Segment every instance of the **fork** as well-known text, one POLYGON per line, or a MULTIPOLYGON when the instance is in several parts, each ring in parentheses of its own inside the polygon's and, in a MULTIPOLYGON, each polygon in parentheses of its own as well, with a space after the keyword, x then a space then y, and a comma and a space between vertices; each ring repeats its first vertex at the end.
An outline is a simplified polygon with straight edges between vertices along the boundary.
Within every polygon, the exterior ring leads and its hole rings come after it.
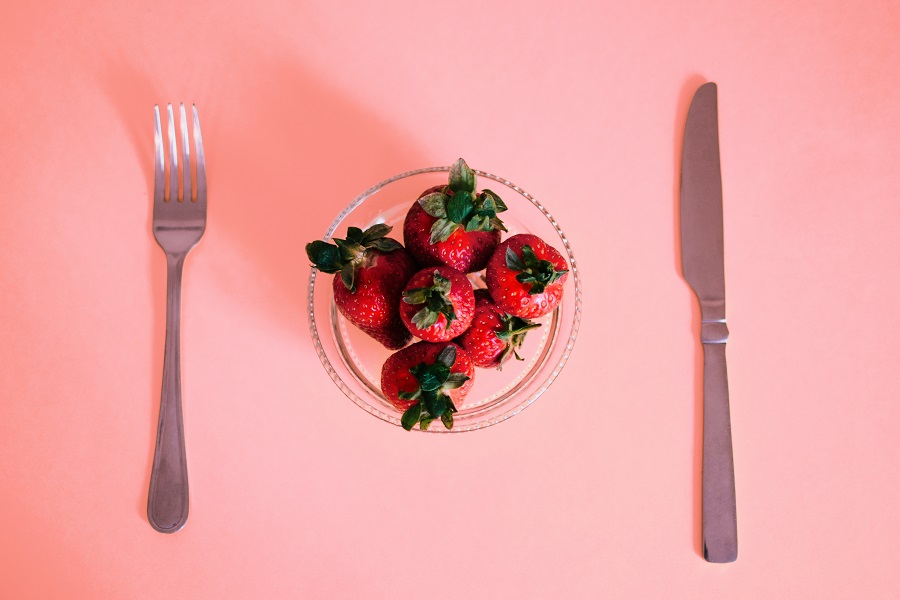
POLYGON ((156 240, 165 253, 167 264, 167 307, 165 348, 160 409, 156 446, 148 496, 148 520, 153 528, 164 533, 174 533, 183 527, 188 517, 189 497, 182 411, 180 345, 181 292, 183 267, 186 256, 202 237, 206 224, 207 200, 205 162, 197 107, 192 105, 193 135, 196 153, 196 197, 192 196, 190 150, 186 112, 184 105, 180 104, 180 124, 182 160, 180 195, 179 190, 179 162, 173 108, 168 104, 168 139, 169 145, 168 194, 166 190, 165 158, 159 108, 155 105, 155 163, 152 231, 156 240))

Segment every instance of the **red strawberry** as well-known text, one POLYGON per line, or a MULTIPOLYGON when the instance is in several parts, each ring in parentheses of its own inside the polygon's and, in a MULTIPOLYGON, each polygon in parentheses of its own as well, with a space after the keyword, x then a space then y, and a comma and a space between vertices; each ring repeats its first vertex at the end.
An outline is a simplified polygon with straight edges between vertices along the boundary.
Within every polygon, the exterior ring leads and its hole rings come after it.
POLYGON ((410 278, 402 294, 402 302, 400 306, 400 317, 412 334, 424 340, 435 342, 449 341, 460 334, 468 328, 473 318, 475 302, 472 284, 465 275, 456 270, 446 266, 423 268, 410 278))
POLYGON ((476 309, 486 306, 491 306, 495 304, 488 291, 484 289, 479 288, 474 290, 475 301, 475 305, 476 309))
POLYGON ((475 272, 483 269, 499 243, 501 230, 507 231, 497 214, 506 210, 506 206, 497 194, 486 189, 476 194, 476 176, 461 157, 451 168, 448 185, 429 188, 418 199, 409 210, 404 223, 404 243, 420 266, 446 265, 464 273, 475 272))
POLYGON ((404 411, 400 424, 408 431, 418 422, 421 430, 426 430, 433 420, 440 419, 448 430, 453 427, 453 415, 462 404, 474 381, 474 366, 467 352, 453 343, 434 343, 422 341, 411 345, 391 355, 382 367, 381 388, 388 401, 399 410, 404 411))
POLYGON ((401 348, 412 338, 400 318, 399 309, 403 287, 416 269, 413 259, 400 243, 393 239, 384 237, 392 228, 386 224, 377 224, 364 231, 355 227, 348 228, 347 239, 333 239, 335 245, 319 240, 306 244, 307 255, 315 268, 326 273, 341 273, 333 278, 333 290, 335 303, 346 319, 389 349, 401 348))
POLYGON ((488 264, 486 272, 487 288, 499 309, 512 315, 528 319, 536 318, 554 310, 561 300, 568 269, 566 259, 554 248, 535 235, 527 234, 516 234, 500 244, 488 264))
POLYGON ((504 313, 494 303, 487 290, 475 290, 476 303, 475 314, 471 326, 455 341, 470 354, 475 365, 484 368, 502 368, 502 364, 514 356, 519 360, 523 360, 516 352, 523 342, 528 330, 536 328, 540 325, 527 320, 504 313))

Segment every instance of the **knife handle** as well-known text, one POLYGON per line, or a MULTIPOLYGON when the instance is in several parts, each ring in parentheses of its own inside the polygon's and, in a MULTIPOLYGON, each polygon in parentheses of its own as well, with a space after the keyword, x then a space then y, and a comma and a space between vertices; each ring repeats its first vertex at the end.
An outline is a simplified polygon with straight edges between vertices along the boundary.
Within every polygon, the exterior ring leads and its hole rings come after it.
POLYGON ((737 557, 737 536, 735 486, 725 348, 727 333, 723 323, 715 323, 724 329, 724 335, 703 335, 704 363, 703 446, 702 473, 702 537, 704 558, 709 562, 718 563, 734 562, 737 557))

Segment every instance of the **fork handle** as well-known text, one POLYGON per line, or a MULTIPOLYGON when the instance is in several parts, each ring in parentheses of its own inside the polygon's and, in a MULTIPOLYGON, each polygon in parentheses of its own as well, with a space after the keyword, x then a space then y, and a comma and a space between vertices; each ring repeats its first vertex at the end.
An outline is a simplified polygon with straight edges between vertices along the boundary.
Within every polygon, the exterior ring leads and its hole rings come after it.
POLYGON ((189 499, 182 408, 181 385, 180 334, 181 293, 183 267, 186 254, 172 255, 167 253, 167 307, 165 348, 160 409, 156 447, 151 475, 148 499, 148 520, 153 528, 164 533, 174 533, 183 527, 188 517, 189 499))

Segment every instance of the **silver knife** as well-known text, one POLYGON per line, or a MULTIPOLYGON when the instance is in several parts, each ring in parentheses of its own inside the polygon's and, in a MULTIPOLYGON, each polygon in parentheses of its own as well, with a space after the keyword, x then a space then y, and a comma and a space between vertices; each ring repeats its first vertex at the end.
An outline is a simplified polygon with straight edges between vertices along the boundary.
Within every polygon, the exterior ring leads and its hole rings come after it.
POLYGON ((702 319, 700 337, 704 352, 702 495, 702 538, 704 559, 716 563, 734 562, 737 557, 737 531, 733 458, 725 348, 729 333, 726 325, 723 235, 722 185, 720 167, 716 83, 709 82, 700 86, 694 95, 688 113, 684 136, 680 196, 682 261, 684 277, 699 299, 702 319))

